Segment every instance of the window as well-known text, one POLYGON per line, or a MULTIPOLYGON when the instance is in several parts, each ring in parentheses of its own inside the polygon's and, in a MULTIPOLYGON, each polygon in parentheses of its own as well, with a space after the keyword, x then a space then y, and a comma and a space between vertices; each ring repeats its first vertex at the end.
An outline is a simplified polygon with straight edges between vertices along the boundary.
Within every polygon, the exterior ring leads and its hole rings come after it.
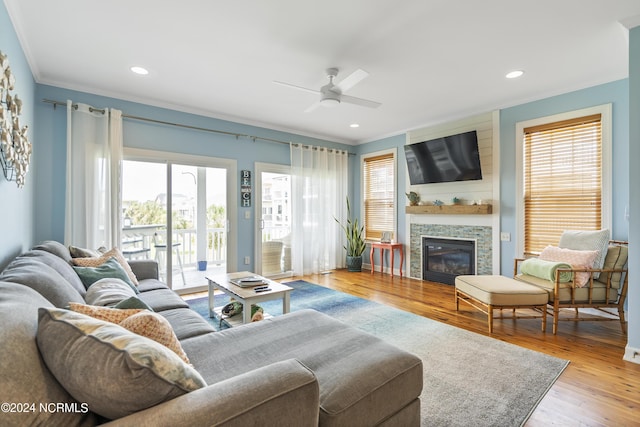
POLYGON ((363 182, 365 235, 367 239, 380 239, 383 232, 388 231, 395 233, 396 224, 395 189, 395 174, 396 164, 394 151, 378 153, 363 158, 363 182))
POLYGON ((603 196, 603 186, 605 181, 604 155, 607 151, 603 145, 603 113, 597 112, 593 114, 575 116, 555 121, 540 122, 527 126, 522 126, 523 145, 522 150, 522 208, 523 254, 537 254, 548 245, 557 245, 563 231, 568 229, 579 230, 596 230, 607 227, 603 213, 611 205, 603 196))

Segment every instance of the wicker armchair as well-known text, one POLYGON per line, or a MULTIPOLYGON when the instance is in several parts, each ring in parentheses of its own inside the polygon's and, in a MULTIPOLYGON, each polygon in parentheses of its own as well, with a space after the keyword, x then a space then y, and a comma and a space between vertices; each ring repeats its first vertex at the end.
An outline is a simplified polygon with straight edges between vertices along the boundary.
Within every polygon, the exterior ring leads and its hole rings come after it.
POLYGON ((582 321, 620 321, 623 333, 627 334, 624 312, 624 304, 626 299, 628 286, 628 270, 627 266, 628 252, 628 243, 620 241, 610 241, 603 269, 560 269, 556 270, 554 281, 547 280, 521 273, 520 265, 524 258, 515 258, 514 263, 514 278, 541 287, 549 292, 548 313, 553 316, 553 333, 556 334, 559 320, 582 321), (577 286, 574 279, 568 282, 560 282, 560 276, 566 272, 572 272, 574 277, 576 272, 585 272, 589 274, 588 282, 582 287, 577 286), (594 309, 604 312, 606 316, 582 316, 578 310, 582 308, 594 309), (575 317, 560 317, 560 309, 575 308, 575 317), (598 278, 596 273, 600 273, 598 278))

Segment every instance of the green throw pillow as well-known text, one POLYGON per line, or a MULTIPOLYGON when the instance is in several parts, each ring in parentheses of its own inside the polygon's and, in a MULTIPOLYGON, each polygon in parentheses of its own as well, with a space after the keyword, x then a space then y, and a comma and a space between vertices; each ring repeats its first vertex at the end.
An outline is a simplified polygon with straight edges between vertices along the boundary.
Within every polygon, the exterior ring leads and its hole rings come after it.
POLYGON ((139 298, 133 296, 123 300, 114 306, 114 308, 123 309, 146 309, 150 311, 155 311, 151 307, 139 298))
POLYGON ((114 256, 98 267, 88 267, 72 266, 80 278, 83 284, 87 289, 94 283, 103 278, 117 278, 122 280, 130 286, 137 295, 140 292, 132 282, 126 272, 114 256))

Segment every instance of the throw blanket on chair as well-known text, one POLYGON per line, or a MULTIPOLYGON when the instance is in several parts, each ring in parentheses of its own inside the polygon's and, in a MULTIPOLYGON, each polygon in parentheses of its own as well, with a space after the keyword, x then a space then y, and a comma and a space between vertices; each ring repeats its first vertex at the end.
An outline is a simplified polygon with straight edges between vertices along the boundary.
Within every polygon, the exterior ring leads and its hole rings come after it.
MULTIPOLYGON (((525 260, 521 264, 520 269, 523 274, 525 274, 543 279, 549 280, 555 283, 555 278, 556 270, 561 269, 571 269, 572 267, 569 263, 544 260, 537 258, 530 258, 525 260)), ((572 280, 573 276, 573 272, 560 272, 560 282, 568 282, 572 280)))

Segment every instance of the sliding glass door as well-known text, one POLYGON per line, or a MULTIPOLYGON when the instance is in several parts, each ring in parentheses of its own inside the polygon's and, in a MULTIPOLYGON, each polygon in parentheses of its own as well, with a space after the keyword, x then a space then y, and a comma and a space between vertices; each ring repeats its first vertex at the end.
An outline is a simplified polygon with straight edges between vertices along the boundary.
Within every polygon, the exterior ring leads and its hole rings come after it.
POLYGON ((161 278, 173 289, 179 292, 190 292, 206 289, 206 277, 227 272, 229 248, 228 227, 228 178, 230 171, 225 167, 206 166, 178 159, 171 161, 128 159, 123 162, 122 196, 124 214, 122 248, 126 257, 144 257, 156 260, 159 264, 161 278))
POLYGON ((256 211, 259 216, 256 234, 258 243, 256 253, 258 273, 264 276, 274 278, 288 277, 292 275, 292 259, 293 253, 291 247, 291 174, 288 166, 257 163, 256 168, 258 195, 256 202, 256 211))

